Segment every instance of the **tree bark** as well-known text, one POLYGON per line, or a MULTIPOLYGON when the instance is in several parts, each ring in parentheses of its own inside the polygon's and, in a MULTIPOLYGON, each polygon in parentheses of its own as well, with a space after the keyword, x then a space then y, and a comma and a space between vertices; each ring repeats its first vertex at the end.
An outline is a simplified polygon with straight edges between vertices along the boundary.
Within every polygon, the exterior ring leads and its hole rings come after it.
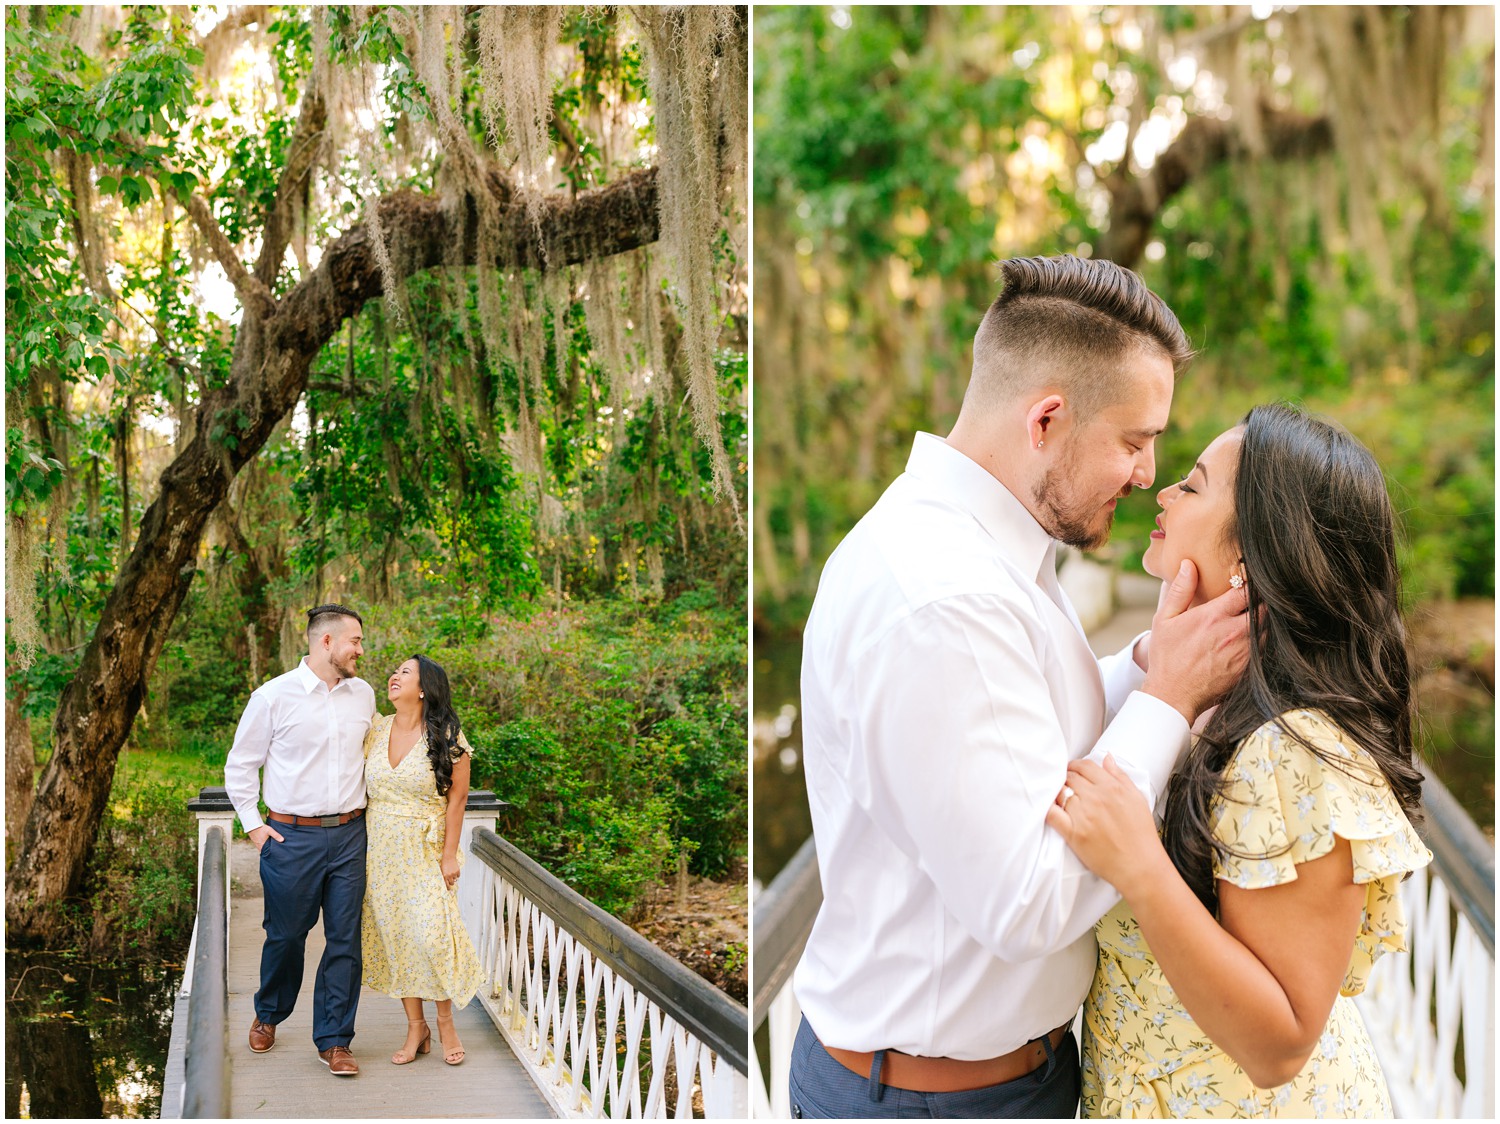
MULTIPOLYGON (((117 758, 145 696, 146 686, 167 632, 191 584, 206 523, 240 469, 258 453, 276 424, 290 412, 303 391, 311 362, 344 321, 383 290, 369 231, 361 223, 330 245, 316 270, 279 300, 262 299, 276 270, 261 263, 251 300, 245 300, 227 384, 205 392, 191 440, 161 475, 160 492, 142 518, 134 547, 114 586, 77 672, 62 692, 54 725, 54 753, 43 773, 23 836, 22 852, 6 881, 6 920, 12 937, 45 941, 60 932, 60 919, 53 908, 76 888, 112 784, 117 758)), ((574 197, 553 197, 545 203, 541 231, 551 268, 635 249, 658 238, 656 169, 650 168, 574 197)), ((398 280, 442 266, 451 241, 461 242, 465 266, 477 261, 477 207, 470 197, 459 204, 405 190, 380 199, 378 214, 398 280)), ((488 181, 501 206, 501 236, 494 265, 502 269, 544 266, 542 247, 524 204, 514 205, 503 175, 494 171, 488 181)), ((278 237, 266 239, 266 252, 278 265, 286 247, 286 226, 272 223, 278 237)))
POLYGON ((30 811, 35 787, 35 753, 29 722, 22 714, 26 696, 25 684, 15 674, 8 674, 5 720, 5 745, 6 767, 5 795, 6 835, 7 850, 13 849, 19 844, 23 828, 30 811))

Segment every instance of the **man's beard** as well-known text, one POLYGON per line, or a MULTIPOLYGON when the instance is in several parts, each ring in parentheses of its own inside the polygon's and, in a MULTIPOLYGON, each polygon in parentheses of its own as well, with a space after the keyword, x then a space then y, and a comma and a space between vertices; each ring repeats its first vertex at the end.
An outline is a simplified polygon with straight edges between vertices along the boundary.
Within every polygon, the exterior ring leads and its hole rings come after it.
POLYGON ((1050 536, 1066 545, 1087 551, 1102 547, 1109 539, 1114 513, 1110 510, 1100 525, 1101 508, 1082 504, 1069 504, 1063 483, 1071 474, 1075 466, 1072 456, 1065 456, 1061 463, 1048 468, 1033 490, 1033 500, 1043 517, 1041 523, 1050 536))
POLYGON ((352 657, 346 657, 341 661, 330 657, 330 665, 342 678, 349 679, 356 677, 356 659, 352 657))

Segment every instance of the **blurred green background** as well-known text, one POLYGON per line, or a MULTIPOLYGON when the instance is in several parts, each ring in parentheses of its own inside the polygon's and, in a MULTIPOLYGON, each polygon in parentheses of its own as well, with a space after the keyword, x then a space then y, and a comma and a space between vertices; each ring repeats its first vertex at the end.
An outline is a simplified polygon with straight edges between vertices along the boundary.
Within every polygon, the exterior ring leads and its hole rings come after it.
MULTIPOLYGON (((754 14, 754 447, 757 877, 762 817, 790 798, 763 779, 760 763, 776 756, 794 773, 797 642, 826 555, 903 467, 915 430, 949 431, 968 379, 973 331, 996 292, 998 259, 1065 252, 1109 258, 1136 270, 1174 308, 1200 355, 1179 381, 1170 428, 1159 441, 1157 487, 1186 470, 1206 443, 1260 401, 1291 400, 1340 420, 1372 449, 1384 467, 1403 528, 1401 559, 1419 667, 1427 749, 1482 823, 1493 824, 1494 440, 1494 11, 1490 8, 886 7, 756 8, 754 14)), ((1150 492, 1121 506, 1112 543, 1095 557, 1125 572, 1136 570, 1156 508, 1150 492)))

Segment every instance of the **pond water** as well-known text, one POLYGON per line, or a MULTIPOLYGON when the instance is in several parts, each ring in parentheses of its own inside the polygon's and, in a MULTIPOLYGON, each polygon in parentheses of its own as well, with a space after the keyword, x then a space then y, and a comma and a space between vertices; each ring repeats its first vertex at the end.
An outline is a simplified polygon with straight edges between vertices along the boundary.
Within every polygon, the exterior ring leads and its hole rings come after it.
POLYGON ((181 964, 156 962, 96 965, 83 953, 22 952, 6 950, 5 1099, 6 1118, 153 1118, 159 1116, 174 998, 183 972, 181 964))
POLYGON ((754 731, 753 790, 754 880, 767 886, 812 832, 802 768, 800 719, 798 711, 801 645, 798 640, 767 641, 758 638, 754 647, 754 731))

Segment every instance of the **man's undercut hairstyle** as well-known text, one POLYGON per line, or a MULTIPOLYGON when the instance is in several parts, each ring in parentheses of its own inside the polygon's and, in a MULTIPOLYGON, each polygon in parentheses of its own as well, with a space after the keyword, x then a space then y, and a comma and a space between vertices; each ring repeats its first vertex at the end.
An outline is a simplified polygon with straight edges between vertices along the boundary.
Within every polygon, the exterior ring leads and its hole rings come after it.
POLYGON ((332 625, 338 618, 352 618, 362 626, 362 619, 356 611, 346 606, 334 602, 317 606, 307 611, 308 620, 306 634, 310 641, 332 625))
POLYGON ((1173 311, 1133 272, 1110 261, 1064 256, 1009 259, 1000 264, 1003 289, 987 311, 975 336, 973 368, 965 403, 984 411, 1011 401, 1024 392, 1049 385, 1059 386, 1079 420, 1085 420, 1129 389, 1117 379, 1118 363, 1136 350, 1155 350, 1172 362, 1175 376, 1194 353, 1173 311))

